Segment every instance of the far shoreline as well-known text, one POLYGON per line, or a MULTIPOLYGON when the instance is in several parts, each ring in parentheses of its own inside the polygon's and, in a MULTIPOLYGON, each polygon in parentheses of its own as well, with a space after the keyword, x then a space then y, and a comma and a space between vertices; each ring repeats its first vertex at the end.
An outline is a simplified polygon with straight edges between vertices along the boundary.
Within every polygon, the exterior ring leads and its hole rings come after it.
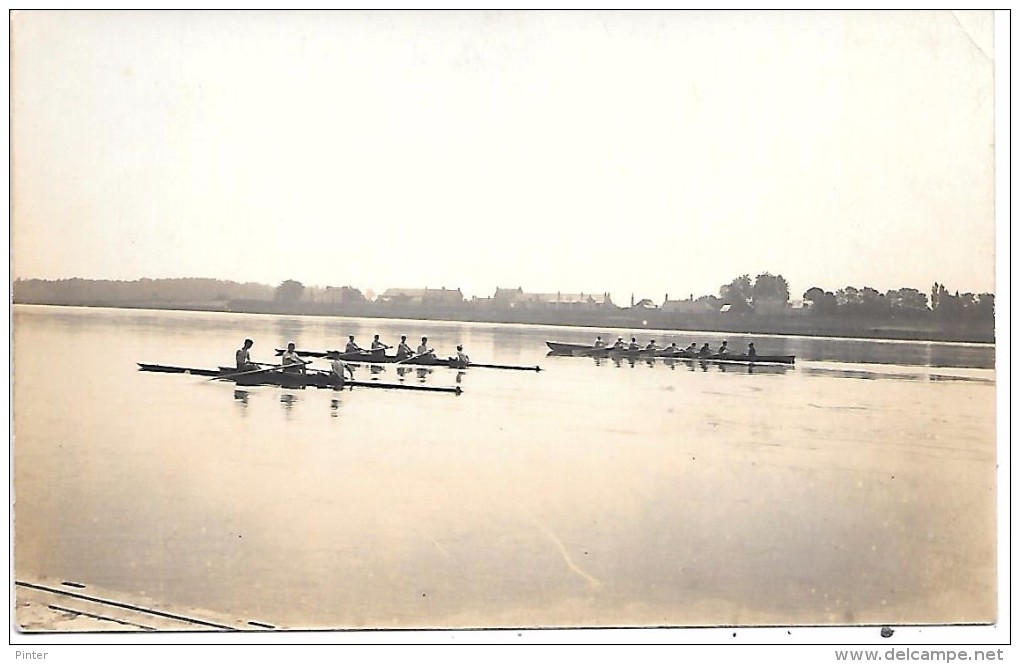
POLYGON ((533 315, 540 312, 526 312, 532 316, 476 315, 480 313, 507 313, 448 310, 439 315, 425 315, 420 311, 401 311, 388 308, 383 311, 372 311, 361 308, 350 311, 318 311, 299 306, 273 306, 236 308, 174 303, 105 303, 15 302, 11 306, 37 306, 138 311, 160 311, 344 318, 353 318, 506 325, 530 325, 554 328, 584 328, 594 330, 643 331, 669 333, 738 334, 792 338, 816 338, 917 343, 950 343, 994 347, 996 343, 994 332, 975 331, 968 326, 956 324, 947 329, 938 329, 906 321, 866 321, 867 325, 851 326, 843 324, 839 328, 830 321, 812 321, 806 316, 778 322, 775 317, 734 314, 693 315, 685 317, 681 324, 669 324, 654 310, 635 313, 621 310, 620 315, 603 316, 607 320, 591 320, 592 316, 558 315, 563 320, 549 320, 553 316, 533 315), (883 324, 900 323, 899 327, 874 327, 883 324))

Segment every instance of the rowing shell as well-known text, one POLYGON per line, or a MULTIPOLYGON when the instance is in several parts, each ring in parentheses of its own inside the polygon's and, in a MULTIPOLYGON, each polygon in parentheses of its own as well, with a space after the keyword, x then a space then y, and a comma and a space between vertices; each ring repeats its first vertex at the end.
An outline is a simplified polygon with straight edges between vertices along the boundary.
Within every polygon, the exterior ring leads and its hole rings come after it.
MULTIPOLYGON (((482 368, 531 371, 541 371, 540 366, 525 366, 470 362, 466 364, 454 358, 438 358, 433 355, 427 355, 403 359, 393 355, 388 355, 383 351, 357 351, 348 353, 337 351, 314 351, 296 350, 295 353, 300 357, 339 359, 350 364, 390 364, 399 363, 408 365, 456 368, 454 369, 482 368)), ((281 349, 276 349, 276 355, 282 355, 285 351, 281 349)))
POLYGON ((792 355, 759 355, 751 356, 743 354, 728 354, 721 355, 715 354, 704 357, 681 350, 661 349, 647 350, 613 349, 609 347, 598 348, 588 345, 546 341, 547 345, 550 349, 550 355, 578 356, 603 356, 627 358, 660 358, 748 364, 776 364, 793 365, 796 357, 792 355))
POLYGON ((249 375, 236 375, 236 369, 221 367, 217 370, 152 364, 138 363, 139 371, 165 373, 188 374, 228 380, 244 386, 267 385, 294 388, 314 387, 319 388, 337 388, 350 386, 386 389, 396 389, 461 394, 462 390, 460 386, 448 387, 367 381, 345 380, 341 383, 332 372, 313 371, 305 374, 276 371, 261 372, 249 375))

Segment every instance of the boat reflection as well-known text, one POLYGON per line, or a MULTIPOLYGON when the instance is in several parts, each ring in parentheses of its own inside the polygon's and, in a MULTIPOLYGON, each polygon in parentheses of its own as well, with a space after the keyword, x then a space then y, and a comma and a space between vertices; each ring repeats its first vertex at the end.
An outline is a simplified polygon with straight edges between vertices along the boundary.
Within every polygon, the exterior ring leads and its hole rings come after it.
POLYGON ((235 389, 233 392, 233 397, 236 403, 243 409, 247 408, 249 404, 249 399, 250 393, 245 390, 239 390, 235 389))
MULTIPOLYGON (((696 358, 669 357, 597 356, 588 355, 596 366, 610 365, 617 368, 622 368, 626 365, 632 368, 636 367, 639 362, 649 368, 664 367, 675 371, 679 366, 693 372, 699 369, 703 372, 707 372, 711 369, 721 373, 744 374, 781 374, 794 369, 793 365, 773 363, 753 363, 734 361, 705 360, 696 358)), ((566 354, 550 351, 547 357, 570 357, 566 354)))
POLYGON ((395 367, 398 377, 402 379, 409 376, 415 376, 420 382, 424 382, 427 377, 431 374, 433 370, 427 367, 415 367, 403 365, 395 367))
POLYGON ((284 410, 288 417, 291 416, 294 405, 298 400, 297 396, 289 393, 283 393, 280 397, 280 402, 284 409, 284 410))

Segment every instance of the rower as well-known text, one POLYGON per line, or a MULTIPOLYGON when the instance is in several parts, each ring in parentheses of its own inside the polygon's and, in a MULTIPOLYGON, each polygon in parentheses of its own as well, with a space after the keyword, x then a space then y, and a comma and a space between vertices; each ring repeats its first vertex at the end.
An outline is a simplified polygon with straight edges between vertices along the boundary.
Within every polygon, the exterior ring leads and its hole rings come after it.
POLYGON ((656 343, 653 338, 646 346, 644 350, 649 351, 656 351, 661 349, 656 343))
POLYGON ((597 336, 597 338, 594 344, 594 348, 604 348, 606 345, 601 336, 597 336))
POLYGON ((403 359, 414 354, 411 348, 406 342, 407 336, 403 334, 400 338, 400 342, 397 347, 396 354, 397 359, 403 359))
POLYGON ((724 340, 721 345, 717 353, 719 355, 723 355, 729 352, 729 350, 727 346, 727 341, 724 340))
POLYGON ((428 346, 428 337, 421 337, 421 344, 418 346, 416 354, 420 356, 431 356, 431 351, 428 346))
POLYGON ((677 345, 675 341, 663 350, 665 350, 672 354, 680 354, 681 350, 677 345))
POLYGON ((254 343, 252 339, 245 339, 242 348, 236 351, 235 356, 237 370, 242 371, 257 370, 258 366, 250 360, 250 354, 249 352, 254 343))
POLYGON ((713 354, 710 345, 706 342, 699 351, 699 357, 707 357, 713 354))
POLYGON ((339 382, 339 387, 343 388, 344 382, 344 371, 348 372, 352 380, 354 379, 354 372, 352 367, 348 364, 339 359, 339 357, 336 357, 331 361, 332 377, 339 382))
POLYGON ((697 355, 698 351, 697 344, 693 341, 684 351, 692 355, 697 355))
POLYGON ((462 365, 466 366, 466 365, 470 364, 470 359, 466 353, 464 353, 462 345, 457 345, 457 362, 462 365))
POLYGON ((391 346, 384 344, 380 339, 380 335, 376 334, 373 339, 371 345, 371 349, 373 353, 382 352, 391 347, 391 346))
POLYGON ((284 372, 298 372, 304 374, 306 362, 295 353, 295 344, 291 341, 287 347, 287 351, 282 355, 281 362, 284 372))
POLYGON ((627 346, 622 337, 618 337, 617 341, 615 341, 612 348, 615 350, 626 350, 627 346))
POLYGON ((757 356, 756 350, 752 341, 748 346, 747 354, 749 358, 756 358, 757 356))
POLYGON ((346 345, 345 350, 346 353, 351 353, 364 352, 362 348, 361 348, 356 344, 354 335, 349 335, 349 340, 346 345))
POLYGON ((636 337, 632 337, 631 341, 629 345, 629 350, 633 351, 637 351, 640 350, 640 346, 636 339, 636 337))

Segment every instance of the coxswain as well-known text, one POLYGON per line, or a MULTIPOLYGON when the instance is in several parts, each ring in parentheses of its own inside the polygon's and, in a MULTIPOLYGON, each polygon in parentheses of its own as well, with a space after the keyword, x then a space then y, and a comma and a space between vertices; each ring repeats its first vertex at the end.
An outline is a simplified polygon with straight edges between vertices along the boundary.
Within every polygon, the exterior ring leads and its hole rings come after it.
POLYGON ((699 357, 707 357, 713 354, 710 345, 706 342, 699 351, 699 357))
POLYGON ((727 346, 727 341, 724 340, 721 345, 717 353, 719 355, 723 355, 729 352, 729 350, 727 346))
POLYGON ((371 350, 374 352, 382 352, 388 349, 392 347, 385 344, 380 340, 380 335, 376 334, 373 339, 371 346, 371 350))
POLYGON ((756 358, 757 356, 756 350, 753 342, 748 344, 748 349, 747 354, 749 358, 756 358))
POLYGON ((637 342, 636 337, 632 337, 631 341, 629 345, 629 350, 633 351, 637 351, 640 350, 640 344, 637 342))
POLYGON ((624 350, 628 347, 625 341, 624 343, 623 337, 618 337, 617 341, 613 344, 612 348, 615 350, 624 350))
POLYGON ((406 335, 402 335, 396 351, 397 360, 409 357, 414 354, 413 351, 406 341, 406 335))
POLYGON ((464 366, 470 364, 470 359, 466 353, 464 353, 462 345, 457 345, 457 355, 456 359, 458 363, 464 366))
POLYGON ((607 345, 606 344, 603 340, 601 336, 597 336, 597 338, 594 344, 594 348, 598 349, 603 348, 607 345))
POLYGON ((305 362, 295 351, 295 344, 291 341, 287 347, 287 351, 282 355, 281 362, 284 371, 289 372, 294 372, 305 373, 305 366, 309 362, 305 362))
POLYGON ((254 343, 252 339, 245 339, 242 348, 236 351, 235 356, 237 370, 242 371, 258 370, 258 366, 250 360, 250 350, 254 343))
POLYGON ((356 344, 354 335, 349 335, 349 340, 346 345, 345 350, 346 353, 351 353, 364 352, 362 348, 361 348, 356 344))

